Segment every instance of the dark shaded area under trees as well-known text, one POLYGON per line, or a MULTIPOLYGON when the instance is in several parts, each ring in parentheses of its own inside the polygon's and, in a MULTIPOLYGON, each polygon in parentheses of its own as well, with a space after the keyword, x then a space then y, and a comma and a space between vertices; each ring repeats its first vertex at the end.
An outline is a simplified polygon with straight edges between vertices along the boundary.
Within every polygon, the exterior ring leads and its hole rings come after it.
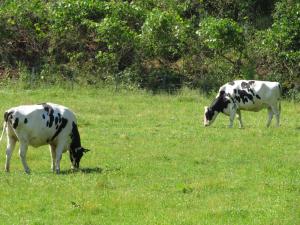
POLYGON ((172 91, 184 86, 201 89, 206 92, 214 91, 223 83, 233 79, 256 79, 281 81, 287 93, 298 91, 300 80, 300 1, 292 0, 169 0, 164 1, 152 0, 105 1, 93 0, 31 0, 5 0, 0 2, 0 74, 2 79, 17 78, 27 70, 30 77, 33 70, 37 81, 54 83, 58 80, 72 80, 92 85, 98 82, 134 85, 155 91, 160 90, 172 91))

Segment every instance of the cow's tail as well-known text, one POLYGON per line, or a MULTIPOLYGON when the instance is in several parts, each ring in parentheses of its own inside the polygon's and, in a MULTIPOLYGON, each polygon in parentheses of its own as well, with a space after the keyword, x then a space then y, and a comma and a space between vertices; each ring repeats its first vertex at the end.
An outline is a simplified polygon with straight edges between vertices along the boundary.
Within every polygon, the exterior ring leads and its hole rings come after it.
POLYGON ((0 142, 1 142, 3 138, 7 125, 7 121, 4 121, 3 126, 2 135, 1 133, 0 142))
POLYGON ((11 111, 6 111, 4 114, 4 119, 2 133, 0 139, 0 143, 2 140, 7 127, 9 118, 13 112, 14 111, 9 110, 11 111))
POLYGON ((278 87, 279 85, 279 93, 278 106, 279 114, 281 114, 281 105, 282 91, 282 87, 280 83, 279 83, 278 87))

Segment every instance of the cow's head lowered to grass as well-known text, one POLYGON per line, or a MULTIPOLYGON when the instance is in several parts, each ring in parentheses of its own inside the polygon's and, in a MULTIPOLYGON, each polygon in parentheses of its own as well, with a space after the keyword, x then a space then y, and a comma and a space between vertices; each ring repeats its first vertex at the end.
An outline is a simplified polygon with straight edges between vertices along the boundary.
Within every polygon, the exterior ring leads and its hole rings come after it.
POLYGON ((216 118, 219 113, 222 112, 226 114, 227 114, 229 110, 228 108, 230 103, 230 99, 227 98, 224 91, 221 91, 214 101, 209 107, 207 106, 204 107, 204 126, 208 126, 212 124, 216 118))
POLYGON ((68 150, 70 154, 70 159, 72 164, 72 168, 79 168, 80 160, 85 152, 89 151, 81 146, 81 141, 77 125, 75 114, 69 109, 63 106, 51 103, 42 103, 44 104, 30 105, 24 105, 12 108, 7 110, 4 115, 5 125, 2 134, 6 128, 7 137, 6 164, 5 169, 9 172, 11 155, 17 141, 20 141, 20 155, 25 172, 29 173, 30 171, 26 161, 26 153, 29 145, 36 147, 49 144, 51 152, 52 162, 52 169, 58 173, 60 172, 60 162, 62 155, 62 153, 68 150))
POLYGON ((205 106, 204 109, 204 126, 208 126, 211 125, 216 118, 218 114, 216 111, 212 110, 212 108, 207 106, 205 106))
POLYGON ((75 122, 72 122, 72 131, 70 137, 71 135, 72 142, 71 142, 69 150, 70 154, 70 159, 72 164, 72 168, 74 168, 78 169, 80 161, 84 153, 88 152, 89 150, 82 147, 81 144, 80 137, 77 126, 75 122))

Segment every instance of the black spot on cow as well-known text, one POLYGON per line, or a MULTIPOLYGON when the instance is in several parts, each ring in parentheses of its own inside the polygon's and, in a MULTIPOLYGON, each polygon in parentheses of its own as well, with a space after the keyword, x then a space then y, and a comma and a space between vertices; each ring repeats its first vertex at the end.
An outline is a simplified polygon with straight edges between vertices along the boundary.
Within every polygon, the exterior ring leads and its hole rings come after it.
POLYGON ((16 129, 18 125, 19 121, 19 119, 20 118, 16 117, 13 123, 13 128, 16 129))
POLYGON ((257 94, 255 95, 257 99, 261 99, 261 97, 257 94))
POLYGON ((211 120, 213 119, 214 113, 214 112, 211 107, 209 107, 206 112, 205 115, 206 119, 210 121, 211 120))
POLYGON ((42 103, 41 105, 42 105, 44 109, 47 113, 49 117, 49 121, 47 121, 47 125, 50 129, 52 126, 54 121, 54 117, 53 113, 54 115, 54 110, 51 105, 50 105, 46 103, 42 103))
POLYGON ((80 134, 79 133, 78 128, 75 122, 73 120, 72 125, 72 131, 70 135, 70 136, 72 140, 70 147, 72 149, 73 149, 77 148, 81 146, 80 134))
POLYGON ((73 122, 72 125, 72 131, 70 135, 70 136, 72 140, 70 146, 69 153, 70 151, 70 159, 72 163, 72 164, 76 169, 77 167, 78 169, 81 158, 85 152, 89 151, 88 150, 81 147, 81 142, 79 133, 78 128, 75 122, 73 122))
POLYGON ((233 98, 240 103, 241 99, 240 96, 237 95, 233 98))
POLYGON ((232 81, 228 83, 228 84, 233 86, 235 83, 236 82, 232 81))
POLYGON ((238 90, 238 93, 241 99, 244 104, 247 102, 248 102, 248 100, 252 101, 254 104, 253 95, 249 94, 247 91, 243 90, 238 90))
MULTIPOLYGON (((219 95, 211 105, 208 111, 208 116, 212 118, 213 114, 214 116, 214 111, 221 112, 223 112, 227 107, 230 102, 230 101, 226 96, 224 91, 221 91, 219 94, 219 95)), ((208 119, 210 119, 209 117, 208 119)))
POLYGON ((245 89, 252 90, 250 89, 252 85, 253 86, 255 82, 256 81, 252 80, 248 82, 242 82, 241 85, 242 88, 245 89))
POLYGON ((42 118, 45 119, 45 115, 43 114, 42 113, 42 118))
POLYGON ((256 81, 252 80, 248 82, 250 83, 249 84, 250 86, 254 84, 255 82, 256 81))
POLYGON ((50 114, 49 117, 49 128, 51 128, 53 124, 54 120, 54 118, 53 114, 50 114))
POLYGON ((29 121, 28 120, 26 117, 24 120, 24 124, 25 124, 29 121))
POLYGON ((55 125, 59 124, 58 123, 58 117, 55 117, 55 125))
POLYGON ((242 89, 249 89, 250 87, 249 83, 245 82, 242 82, 241 85, 242 89))
POLYGON ((52 142, 59 134, 66 126, 68 122, 68 120, 64 118, 62 118, 62 120, 57 129, 55 133, 51 139, 52 142))
POLYGON ((58 113, 58 121, 60 124, 62 120, 61 115, 62 114, 58 113))

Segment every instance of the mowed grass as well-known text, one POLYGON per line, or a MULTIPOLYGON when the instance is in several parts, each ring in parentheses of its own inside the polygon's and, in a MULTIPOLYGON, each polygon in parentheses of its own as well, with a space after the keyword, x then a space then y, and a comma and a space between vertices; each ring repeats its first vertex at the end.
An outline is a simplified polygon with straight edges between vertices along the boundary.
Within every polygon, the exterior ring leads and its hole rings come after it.
POLYGON ((175 95, 153 95, 139 91, 125 91, 115 92, 108 89, 92 89, 76 88, 72 90, 57 88, 32 90, 14 90, 4 89, 0 91, 1 101, 0 108, 2 113, 7 109, 16 105, 46 102, 54 102, 68 106, 76 113, 83 146, 92 150, 81 159, 81 171, 71 173, 69 155, 64 153, 61 165, 62 172, 59 176, 50 171, 50 153, 47 146, 28 149, 27 160, 32 171, 30 175, 25 174, 16 148, 11 163, 11 173, 4 173, 6 139, 2 141, 0 159, 3 165, 0 175, 0 224, 183 224, 300 224, 300 104, 283 101, 281 127, 275 129, 274 120, 270 128, 265 128, 267 117, 266 110, 256 113, 242 112, 245 129, 238 129, 237 120, 233 129, 227 128, 229 118, 221 114, 210 128, 203 128, 203 106, 213 101, 194 92, 186 90, 175 95))

